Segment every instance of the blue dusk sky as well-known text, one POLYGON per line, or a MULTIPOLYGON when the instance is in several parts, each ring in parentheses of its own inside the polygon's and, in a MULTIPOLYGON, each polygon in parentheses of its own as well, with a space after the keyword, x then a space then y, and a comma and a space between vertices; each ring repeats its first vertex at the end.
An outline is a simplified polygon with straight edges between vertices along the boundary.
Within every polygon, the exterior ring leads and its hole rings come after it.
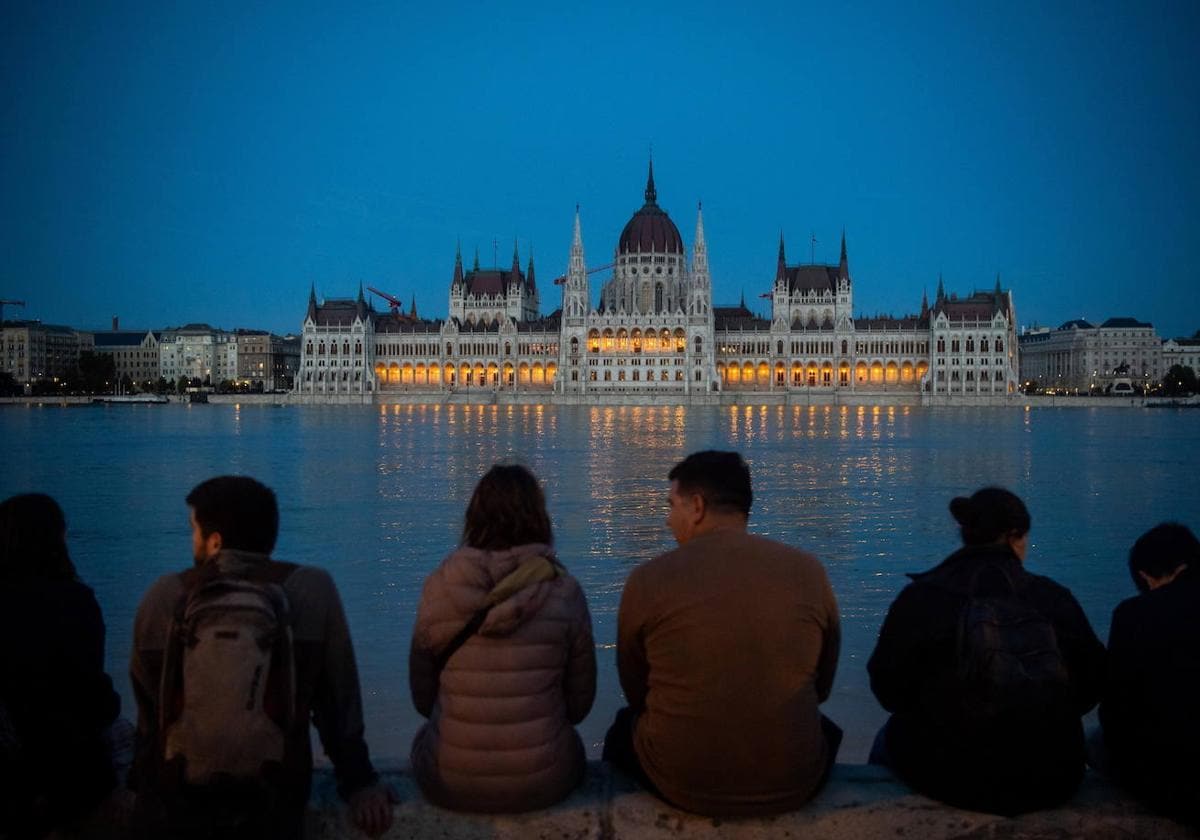
POLYGON ((845 228, 858 314, 915 312, 943 275, 948 292, 1011 287, 1021 326, 1126 315, 1153 322, 1164 337, 1200 330, 1200 3, 1139 3, 751 4, 424 3, 6 2, 0 8, 0 296, 28 302, 5 314, 82 327, 158 328, 190 322, 297 332, 312 283, 320 297, 354 297, 361 281, 417 303, 421 315, 444 318, 457 240, 469 262, 510 265, 515 238, 524 265, 533 247, 544 313, 562 303, 552 279, 565 271, 575 207, 579 203, 588 263, 608 263, 624 223, 641 205, 651 147, 659 198, 691 247, 701 200, 716 300, 766 310, 781 229, 790 262, 835 262, 845 228))

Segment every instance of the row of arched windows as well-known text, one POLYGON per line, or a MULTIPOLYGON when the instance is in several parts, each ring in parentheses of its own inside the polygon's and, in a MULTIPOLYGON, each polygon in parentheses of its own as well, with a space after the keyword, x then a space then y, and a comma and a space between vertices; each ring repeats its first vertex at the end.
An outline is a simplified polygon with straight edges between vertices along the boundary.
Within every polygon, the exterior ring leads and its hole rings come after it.
POLYGON ((551 386, 557 374, 557 364, 553 362, 544 365, 539 362, 514 364, 510 362, 499 364, 492 362, 485 365, 481 362, 454 364, 395 363, 385 364, 381 362, 375 366, 376 379, 382 385, 446 386, 509 387, 516 385, 551 386))
MULTIPOLYGON (((673 332, 665 327, 660 330, 653 328, 642 329, 635 327, 629 330, 623 327, 615 330, 606 327, 603 331, 594 328, 588 332, 588 351, 593 353, 604 352, 665 353, 685 353, 687 348, 686 332, 681 328, 676 328, 673 332)), ((703 338, 697 335, 694 339, 694 352, 698 354, 703 353, 703 338)), ((572 352, 576 352, 573 338, 572 352)))

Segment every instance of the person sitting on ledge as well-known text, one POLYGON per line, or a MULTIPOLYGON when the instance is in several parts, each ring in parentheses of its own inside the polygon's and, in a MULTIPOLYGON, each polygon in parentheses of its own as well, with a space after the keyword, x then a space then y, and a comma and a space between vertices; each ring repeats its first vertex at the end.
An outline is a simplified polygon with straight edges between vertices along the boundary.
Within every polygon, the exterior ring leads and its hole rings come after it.
POLYGON ((1178 523, 1163 523, 1139 537, 1129 553, 1129 570, 1140 594, 1119 604, 1113 614, 1110 631, 1107 673, 1099 714, 1109 769, 1118 781, 1155 807, 1194 824, 1200 822, 1200 771, 1197 764, 1200 746, 1200 613, 1200 543, 1188 528, 1178 523))
POLYGON ((353 647, 339 594, 328 572, 315 567, 278 562, 270 557, 278 536, 279 512, 274 492, 249 476, 220 476, 201 483, 188 494, 194 568, 159 578, 144 595, 136 613, 130 671, 138 709, 137 741, 128 785, 137 791, 134 824, 146 836, 295 839, 300 836, 312 780, 311 719, 336 773, 339 792, 349 801, 351 822, 370 836, 382 835, 391 826, 394 792, 378 781, 365 744, 360 688, 353 647))
POLYGON ((481 812, 523 812, 547 807, 566 797, 583 780, 585 751, 574 725, 584 720, 593 703, 596 685, 596 662, 591 621, 582 589, 557 560, 544 495, 535 477, 520 465, 494 465, 480 480, 467 507, 461 546, 446 557, 424 582, 412 638, 409 667, 412 698, 417 711, 429 720, 415 736, 411 752, 412 771, 425 796, 436 805, 455 810, 481 812))
POLYGON ((54 830, 71 837, 114 789, 117 779, 105 733, 118 715, 120 701, 104 668, 105 625, 93 591, 79 580, 67 548, 65 516, 57 503, 48 495, 33 493, 14 496, 0 503, 0 837, 23 838, 42 837, 54 830))
POLYGON ((843 732, 817 708, 830 695, 839 651, 840 633, 837 606, 825 569, 812 554, 746 532, 752 499, 750 471, 738 452, 705 451, 691 454, 670 471, 668 526, 680 546, 632 570, 625 585, 619 607, 617 656, 619 676, 629 706, 620 710, 605 739, 603 757, 672 805, 699 814, 716 817, 768 815, 794 809, 808 801, 822 785, 834 761, 843 732))
POLYGON ((891 717, 878 736, 869 761, 888 766, 918 792, 961 808, 1010 815, 1055 805, 1071 797, 1083 776, 1085 751, 1081 717, 1098 701, 1105 651, 1069 590, 1024 568, 1031 517, 1021 499, 1005 489, 989 487, 951 501, 949 510, 960 525, 964 546, 932 570, 912 576, 887 613, 868 667, 872 690, 891 717))

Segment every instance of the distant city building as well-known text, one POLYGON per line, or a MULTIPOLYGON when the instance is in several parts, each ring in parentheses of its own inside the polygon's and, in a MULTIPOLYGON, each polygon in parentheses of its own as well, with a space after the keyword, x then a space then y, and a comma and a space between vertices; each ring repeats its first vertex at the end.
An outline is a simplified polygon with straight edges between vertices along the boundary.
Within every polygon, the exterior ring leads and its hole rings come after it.
POLYGON ((1161 367, 1162 375, 1166 375, 1172 366, 1179 365, 1191 368, 1200 377, 1200 337, 1167 339, 1163 343, 1161 353, 1161 367))
POLYGON ((301 394, 365 394, 420 390, 439 392, 471 388, 597 395, 710 393, 724 390, 822 394, 902 392, 983 396, 1013 394, 1018 386, 1016 322, 1011 293, 997 286, 962 298, 945 292, 941 281, 932 307, 924 300, 918 315, 854 319, 853 283, 843 234, 838 265, 788 265, 781 236, 769 318, 758 317, 745 306, 714 306, 702 214, 698 211, 690 261, 676 225, 659 205, 651 166, 642 205, 622 230, 611 264, 588 269, 577 208, 566 276, 554 281, 562 287, 562 307, 547 317, 539 316, 532 256, 523 274, 515 248, 510 268, 463 268, 461 249, 456 250, 446 321, 421 319, 396 313, 378 313, 363 298, 319 300, 311 288, 301 336, 301 361, 295 389, 301 394), (600 290, 598 307, 591 306, 590 274, 609 267, 613 274, 600 290))
POLYGON ((183 327, 165 330, 160 333, 160 375, 172 383, 183 377, 214 386, 225 380, 233 381, 237 376, 237 352, 238 344, 235 334, 214 328, 206 324, 190 324, 183 327))
POLYGON ((39 321, 5 321, 0 329, 0 368, 13 376, 15 381, 22 384, 74 377, 78 371, 80 353, 93 350, 92 334, 63 326, 44 324, 39 321))
POLYGON ((115 329, 111 331, 102 331, 94 333, 94 349, 96 353, 110 356, 113 360, 115 375, 119 382, 126 377, 139 385, 149 382, 155 382, 161 377, 160 364, 159 341, 161 333, 153 331, 136 331, 115 329))
POLYGON ((236 331, 237 351, 236 359, 237 369, 236 383, 269 392, 279 389, 289 390, 293 385, 296 372, 299 366, 299 338, 295 336, 281 337, 265 331, 243 330, 236 331))
POLYGON ((1068 321, 1056 329, 1032 331, 1019 336, 1021 381, 1038 383, 1042 387, 1085 392, 1105 389, 1121 379, 1144 386, 1162 379, 1162 343, 1151 324, 1126 317, 1114 317, 1096 326, 1083 319, 1068 321))

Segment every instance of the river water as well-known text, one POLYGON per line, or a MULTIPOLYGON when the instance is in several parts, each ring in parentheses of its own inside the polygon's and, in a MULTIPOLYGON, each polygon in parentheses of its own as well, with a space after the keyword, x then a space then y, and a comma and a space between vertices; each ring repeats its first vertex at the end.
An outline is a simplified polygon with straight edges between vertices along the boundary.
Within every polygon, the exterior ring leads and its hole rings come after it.
POLYGON ((926 569, 957 547, 957 534, 946 503, 985 484, 1006 485, 1024 498, 1033 517, 1028 566, 1071 588, 1103 640, 1114 605, 1133 591, 1124 565, 1127 549, 1141 532, 1167 518, 1200 528, 1200 482, 1196 482, 1200 413, 1168 409, 1024 408, 322 406, 0 406, 0 498, 33 489, 55 495, 67 514, 69 546, 81 576, 95 590, 108 625, 108 662, 129 717, 136 715, 126 673, 132 621, 141 594, 156 577, 191 563, 186 493, 210 475, 251 474, 276 489, 282 512, 277 558, 322 565, 333 573, 347 609, 361 671, 368 740, 374 757, 402 760, 421 720, 412 709, 407 683, 407 654, 421 581, 458 539, 466 502, 479 475, 498 459, 518 460, 543 478, 560 557, 585 587, 598 645, 599 687, 595 708, 580 728, 591 757, 598 757, 603 735, 622 699, 615 668, 616 614, 623 582, 634 565, 674 545, 665 526, 667 471, 688 452, 708 448, 738 449, 751 466, 755 494, 751 530, 810 550, 825 562, 842 612, 843 646, 833 695, 823 709, 848 731, 840 760, 864 761, 875 730, 886 717, 870 693, 865 669, 883 614, 911 571, 926 569))

